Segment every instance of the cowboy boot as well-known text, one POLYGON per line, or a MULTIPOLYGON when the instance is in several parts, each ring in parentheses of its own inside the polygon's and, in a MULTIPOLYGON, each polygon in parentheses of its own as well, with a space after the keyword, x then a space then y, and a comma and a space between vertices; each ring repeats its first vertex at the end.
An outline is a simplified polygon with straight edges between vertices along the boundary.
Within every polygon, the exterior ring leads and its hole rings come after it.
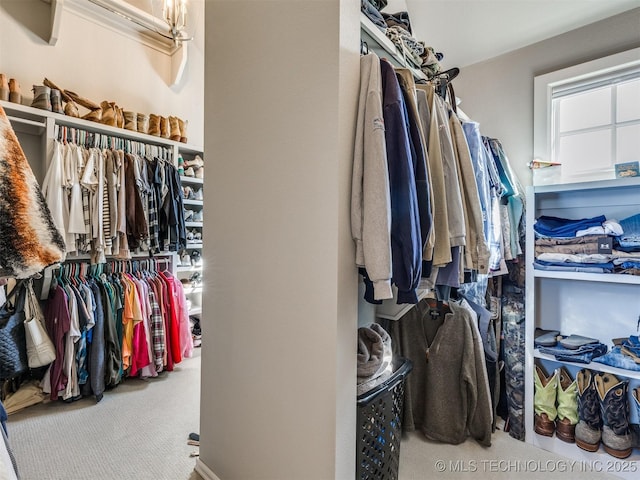
POLYGON ((595 377, 595 384, 600 402, 601 412, 603 422, 602 441, 606 452, 617 458, 624 459, 631 455, 632 449, 632 437, 629 427, 629 403, 627 394, 628 390, 628 381, 621 381, 614 375, 610 373, 603 373, 595 377))
POLYGON ((595 387, 593 372, 587 369, 583 369, 578 372, 576 379, 577 386, 578 408, 579 421, 575 429, 575 439, 577 446, 584 450, 591 452, 597 451, 600 445, 602 433, 602 420, 600 410, 600 405, 595 387))
POLYGON ((0 74, 0 100, 4 101, 8 101, 9 99, 9 95, 10 91, 9 87, 8 80, 5 74, 0 74))
POLYGON ((555 429, 555 422, 557 415, 556 405, 557 387, 557 374, 556 372, 549 378, 541 366, 535 364, 534 385, 534 408, 535 416, 534 429, 536 433, 546 436, 552 436, 555 429))
POLYGON ((31 104, 32 107, 50 111, 52 110, 51 99, 51 89, 46 86, 34 85, 32 89, 34 96, 33 100, 31 104))
MULTIPOLYGON (((633 448, 640 449, 640 424, 630 424, 630 427, 633 439, 632 444, 633 448)), ((640 422, 640 387, 636 387, 632 392, 632 398, 640 422)))
POLYGON ((578 421, 577 382, 571 378, 570 374, 565 367, 559 367, 558 372, 557 410, 556 435, 559 439, 569 443, 575 443, 575 427, 578 421))

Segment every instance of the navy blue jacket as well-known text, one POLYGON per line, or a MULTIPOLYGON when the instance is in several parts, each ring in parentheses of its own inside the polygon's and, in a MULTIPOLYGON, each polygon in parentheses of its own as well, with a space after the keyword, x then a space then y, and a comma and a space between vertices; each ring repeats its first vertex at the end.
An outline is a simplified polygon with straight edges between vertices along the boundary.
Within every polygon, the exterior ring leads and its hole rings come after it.
POLYGON ((421 277, 422 259, 422 238, 420 226, 420 216, 416 189, 416 185, 409 133, 407 111, 400 86, 393 67, 382 58, 381 65, 383 100, 383 110, 391 202, 391 241, 393 270, 393 282, 398 288, 397 303, 418 303, 416 291, 421 277))

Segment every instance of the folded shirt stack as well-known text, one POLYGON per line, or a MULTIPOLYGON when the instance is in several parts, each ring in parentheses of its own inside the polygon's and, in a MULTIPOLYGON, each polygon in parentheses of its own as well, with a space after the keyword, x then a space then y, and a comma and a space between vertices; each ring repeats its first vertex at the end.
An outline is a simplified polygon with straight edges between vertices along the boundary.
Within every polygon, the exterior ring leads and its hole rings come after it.
POLYGON ((535 238, 535 253, 534 268, 538 270, 571 271, 575 272, 640 274, 640 214, 626 218, 619 222, 611 219, 607 220, 604 215, 582 219, 569 219, 557 217, 541 216, 534 225, 535 238), (611 237, 612 253, 601 253, 600 246, 602 237, 611 237))

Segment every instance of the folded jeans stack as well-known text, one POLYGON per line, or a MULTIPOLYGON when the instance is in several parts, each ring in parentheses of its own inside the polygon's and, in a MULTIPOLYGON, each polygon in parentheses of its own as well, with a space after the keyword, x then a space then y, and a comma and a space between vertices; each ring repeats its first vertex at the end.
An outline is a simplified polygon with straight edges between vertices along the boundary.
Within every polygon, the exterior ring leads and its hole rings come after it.
POLYGON ((552 355, 559 361, 567 361, 579 363, 589 363, 594 359, 607 353, 608 347, 595 339, 576 335, 562 336, 557 330, 546 331, 538 330, 536 338, 534 342, 540 353, 552 355))

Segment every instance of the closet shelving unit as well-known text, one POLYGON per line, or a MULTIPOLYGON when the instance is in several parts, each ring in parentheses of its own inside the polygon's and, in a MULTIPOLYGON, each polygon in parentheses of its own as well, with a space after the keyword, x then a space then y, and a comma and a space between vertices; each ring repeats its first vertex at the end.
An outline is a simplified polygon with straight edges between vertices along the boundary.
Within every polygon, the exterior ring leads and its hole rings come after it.
MULTIPOLYGON (((636 449, 627 460, 618 460, 605 453, 602 446, 598 452, 590 453, 556 438, 538 435, 534 431, 534 362, 540 361, 549 373, 563 364, 574 377, 580 369, 587 368, 594 371, 612 373, 622 380, 629 380, 629 390, 640 386, 640 372, 611 367, 597 362, 586 364, 557 361, 554 357, 540 353, 534 346, 535 327, 559 330, 563 335, 578 334, 598 339, 611 348, 612 339, 637 334, 640 311, 640 277, 626 274, 602 274, 575 272, 541 271, 533 268, 535 242, 533 227, 536 218, 545 215, 576 219, 604 215, 609 219, 619 220, 640 212, 640 178, 628 178, 590 182, 527 187, 527 228, 526 329, 525 402, 526 442, 584 463, 588 467, 602 468, 596 470, 626 478, 638 478, 637 466, 640 461, 640 454, 636 449)), ((640 423, 633 401, 629 393, 631 423, 640 423)))
MULTIPOLYGON (((189 286, 185 285, 185 293, 192 304, 189 310, 189 315, 200 317, 202 310, 202 294, 203 288, 201 284, 189 286)), ((178 273, 179 278, 189 278, 198 273, 202 276, 203 273, 202 260, 200 265, 184 265, 179 262, 178 273)), ((204 189, 204 179, 184 175, 179 178, 183 187, 188 186, 194 189, 204 189)), ((180 148, 178 152, 182 157, 185 162, 191 160, 197 156, 204 160, 204 154, 201 150, 190 148, 180 148)), ((203 200, 185 199, 184 204, 185 209, 201 212, 203 209, 203 200)), ((187 241, 186 252, 190 256, 195 251, 202 253, 203 243, 203 238, 199 241, 187 241)), ((199 232, 202 236, 204 223, 203 222, 188 221, 184 223, 188 231, 199 232)))
MULTIPOLYGON (((393 43, 362 11, 360 15, 361 29, 361 40, 367 44, 369 51, 375 53, 380 58, 385 58, 395 66, 409 69, 416 80, 426 80, 427 76, 420 70, 412 66, 393 43)), ((396 304, 397 290, 393 285, 394 298, 388 300, 384 300, 383 303, 375 307, 375 316, 382 319, 393 320, 399 320, 403 315, 415 305, 409 304, 396 304)), ((418 298, 422 299, 426 297, 428 290, 418 290, 418 298)))
MULTIPOLYGON (((171 153, 171 158, 176 166, 179 154, 186 158, 193 158, 197 155, 204 159, 203 148, 159 137, 110 126, 86 120, 31 107, 31 106, 4 101, 0 102, 9 119, 39 183, 42 184, 48 165, 47 153, 50 145, 55 139, 55 126, 63 126, 81 129, 89 132, 107 135, 140 142, 169 149, 171 153)), ((192 303, 191 315, 201 315, 201 288, 192 290, 186 287, 185 291, 192 303)), ((181 268, 178 256, 172 252, 173 272, 180 278, 188 277, 195 271, 202 271, 202 267, 181 268)), ((182 184, 188 182, 202 188, 204 180, 190 177, 181 177, 182 184)), ((190 208, 202 209, 202 201, 191 200, 184 204, 190 208)), ((188 243, 188 249, 202 251, 202 243, 188 243)), ((204 222, 187 222, 187 228, 197 227, 201 231, 204 222)), ((85 258, 82 256, 69 256, 70 260, 85 258)), ((140 257, 147 257, 147 254, 141 254, 140 257)))

